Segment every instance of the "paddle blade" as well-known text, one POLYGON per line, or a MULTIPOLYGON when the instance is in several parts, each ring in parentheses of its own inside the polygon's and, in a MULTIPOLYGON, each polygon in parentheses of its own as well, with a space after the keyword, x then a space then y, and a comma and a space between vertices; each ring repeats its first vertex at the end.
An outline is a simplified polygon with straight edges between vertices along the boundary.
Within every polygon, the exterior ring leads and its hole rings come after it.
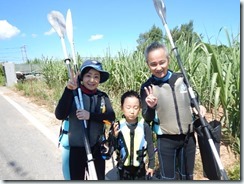
POLYGON ((166 22, 166 7, 163 1, 164 0, 153 0, 155 8, 159 16, 162 20, 165 25, 166 22))
POLYGON ((76 59, 75 50, 73 36, 73 27, 72 18, 71 11, 69 8, 66 15, 66 29, 67 37, 69 41, 71 47, 73 60, 74 61, 75 73, 78 71, 77 63, 76 59))
POLYGON ((51 11, 48 15, 47 17, 49 22, 53 28, 57 33, 57 34, 60 35, 58 36, 63 38, 65 34, 66 30, 65 20, 63 15, 58 11, 51 11))
POLYGON ((72 18, 71 11, 72 10, 68 9, 66 17, 66 29, 67 37, 70 43, 73 43, 73 27, 72 18))

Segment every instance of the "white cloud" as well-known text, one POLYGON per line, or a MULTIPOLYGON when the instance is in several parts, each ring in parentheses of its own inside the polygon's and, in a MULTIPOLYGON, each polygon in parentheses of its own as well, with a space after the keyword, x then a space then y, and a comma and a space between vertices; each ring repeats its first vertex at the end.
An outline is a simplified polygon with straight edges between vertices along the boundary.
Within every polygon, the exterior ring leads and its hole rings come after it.
POLYGON ((20 30, 16 27, 12 25, 5 20, 0 20, 0 39, 7 39, 15 36, 19 34, 20 32, 20 30))
POLYGON ((37 34, 32 34, 32 36, 31 34, 32 38, 36 38, 37 36, 37 34))
POLYGON ((89 40, 89 41, 93 41, 101 39, 103 39, 104 35, 98 34, 94 35, 91 35, 90 39, 89 40))
POLYGON ((44 33, 44 35, 50 35, 56 32, 55 31, 52 27, 50 30, 44 33))

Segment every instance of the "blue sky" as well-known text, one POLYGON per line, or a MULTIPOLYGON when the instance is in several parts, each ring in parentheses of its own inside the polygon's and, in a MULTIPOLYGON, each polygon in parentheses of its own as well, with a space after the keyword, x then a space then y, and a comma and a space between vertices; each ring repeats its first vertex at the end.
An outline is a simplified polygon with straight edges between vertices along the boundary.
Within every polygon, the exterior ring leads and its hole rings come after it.
MULTIPOLYGON (((76 0, 41 0, 37 1, 29 0, 2 0, 0 8, 0 61, 10 61, 18 63, 23 62, 26 58, 30 59, 46 57, 47 58, 55 58, 63 59, 64 57, 60 40, 58 36, 54 31, 51 35, 51 26, 48 21, 47 16, 51 11, 55 10, 61 12, 66 17, 67 10, 70 9, 72 14, 75 50, 83 57, 104 56, 108 50, 112 55, 116 55, 120 51, 125 51, 130 52, 135 50, 137 45, 136 41, 141 33, 148 32, 154 24, 161 28, 165 35, 165 30, 161 21, 155 10, 152 0, 124 0, 120 1, 116 0, 84 0, 80 1, 76 0)), ((240 31, 240 1, 236 0, 227 1, 219 0, 164 0, 167 9, 166 16, 169 30, 193 20, 194 26, 194 31, 204 36, 206 41, 209 36, 212 44, 221 43, 226 44, 226 38, 225 31, 219 32, 221 28, 226 28, 229 34, 237 35, 240 31)), ((66 47, 71 55, 70 46, 66 38, 66 47)))

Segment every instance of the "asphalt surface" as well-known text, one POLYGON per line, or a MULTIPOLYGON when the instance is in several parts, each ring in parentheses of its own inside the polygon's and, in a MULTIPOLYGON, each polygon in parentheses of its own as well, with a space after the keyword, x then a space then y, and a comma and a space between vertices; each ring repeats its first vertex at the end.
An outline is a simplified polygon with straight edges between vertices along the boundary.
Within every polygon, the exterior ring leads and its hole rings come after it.
MULTIPOLYGON (((40 180, 44 181, 49 180, 63 180, 61 165, 62 165, 61 156, 61 151, 58 147, 58 138, 60 126, 60 122, 55 118, 54 114, 48 111, 43 107, 37 105, 27 98, 19 95, 9 88, 5 87, 0 87, 0 117, 1 121, 0 136, 0 180, 40 180)), ((112 159, 106 161, 106 173, 112 169, 115 163, 114 164, 112 159)), ((105 177, 110 180, 112 172, 109 172, 109 177, 105 177)))

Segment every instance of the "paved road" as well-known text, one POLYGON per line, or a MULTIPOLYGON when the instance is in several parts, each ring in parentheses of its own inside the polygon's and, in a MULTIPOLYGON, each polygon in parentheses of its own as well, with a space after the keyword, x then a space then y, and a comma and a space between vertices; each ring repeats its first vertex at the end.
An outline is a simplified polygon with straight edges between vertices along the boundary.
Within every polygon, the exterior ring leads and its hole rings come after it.
MULTIPOLYGON (((27 98, 21 96, 5 87, 0 87, 0 117, 1 121, 0 136, 0 180, 63 180, 61 169, 61 152, 58 148, 59 121, 54 116, 54 114, 39 106, 33 103, 27 98)), ((106 162, 106 173, 113 168, 112 159, 111 159, 106 162)))
POLYGON ((45 131, 45 127, 41 132, 41 128, 36 128, 41 125, 41 122, 34 117, 31 113, 22 108, 18 101, 16 102, 14 97, 9 95, 9 93, 1 88, 0 95, 0 117, 1 121, 0 136, 0 178, 3 180, 61 180, 63 179, 61 171, 61 156, 60 151, 57 146, 50 141, 45 133, 49 135, 49 131, 45 131), (34 122, 36 126, 33 125, 34 122))

